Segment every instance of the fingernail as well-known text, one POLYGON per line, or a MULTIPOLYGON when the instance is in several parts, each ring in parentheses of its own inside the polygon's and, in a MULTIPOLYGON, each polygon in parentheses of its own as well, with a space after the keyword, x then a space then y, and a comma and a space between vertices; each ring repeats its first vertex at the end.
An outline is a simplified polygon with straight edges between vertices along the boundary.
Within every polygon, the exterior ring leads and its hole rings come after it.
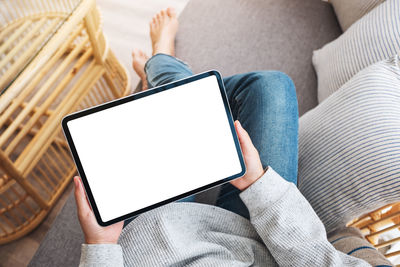
POLYGON ((241 123, 240 124, 239 120, 237 120, 237 123, 240 128, 242 128, 241 123))
POLYGON ((79 182, 77 177, 74 177, 74 184, 77 189, 79 186, 79 182))

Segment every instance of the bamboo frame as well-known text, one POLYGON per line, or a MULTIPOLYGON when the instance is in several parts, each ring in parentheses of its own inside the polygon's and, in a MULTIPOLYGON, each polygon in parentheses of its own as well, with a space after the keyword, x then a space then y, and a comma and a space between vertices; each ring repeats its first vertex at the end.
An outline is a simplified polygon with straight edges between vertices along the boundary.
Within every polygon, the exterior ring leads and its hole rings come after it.
MULTIPOLYGON (((94 0, 82 0, 79 4, 74 10, 73 14, 65 21, 57 32, 42 49, 41 53, 37 54, 33 60, 26 68, 22 74, 18 76, 17 80, 14 82, 12 87, 7 89, 7 90, 2 96, 2 100, 0 103, 0 113, 2 113, 12 100, 23 90, 27 83, 31 81, 34 76, 39 73, 42 68, 46 63, 50 59, 65 40, 65 38, 77 25, 77 24, 81 23, 84 18, 95 5, 94 0)), ((35 11, 35 8, 30 9, 35 11)), ((38 2, 39 0, 35 1, 38 2)))
POLYGON ((55 3, 42 0, 22 2, 22 0, 14 0, 13 5, 0 1, 0 29, 0 53, 9 53, 0 60, 0 66, 7 67, 4 74, 0 79, 0 84, 10 78, 23 60, 29 57, 47 36, 51 38, 25 69, 0 97, 0 245, 9 242, 30 232, 40 223, 63 192, 76 172, 74 163, 70 156, 65 140, 61 138, 61 130, 60 123, 63 116, 74 111, 127 95, 130 91, 130 80, 127 72, 109 49, 105 38, 101 30, 101 17, 93 0, 82 0, 76 8, 72 5, 73 0, 62 0, 55 3), (62 20, 67 18, 54 35, 53 31, 62 20), (68 17, 68 8, 74 9, 73 13, 68 17), (57 10, 48 11, 55 6, 59 6, 57 10), (10 21, 3 25, 4 17, 10 21), (42 3, 40 8, 35 4, 42 3), (41 31, 38 35, 34 31, 41 31))
POLYGON ((67 49, 75 39, 80 32, 81 32, 83 28, 82 26, 77 28, 77 30, 71 34, 71 35, 64 44, 52 58, 47 63, 43 68, 41 72, 37 75, 21 93, 13 100, 11 105, 7 109, 0 118, 0 126, 2 126, 5 122, 19 106, 19 103, 29 95, 36 87, 39 83, 50 70, 50 69, 54 68, 55 63, 60 60, 61 56, 65 53, 67 49))
MULTIPOLYGON (((392 237, 391 239, 385 241, 381 241, 380 237, 392 230, 396 229, 400 229, 400 201, 383 207, 370 213, 365 215, 350 222, 347 226, 359 228, 364 235, 367 240, 377 249, 387 248, 392 245, 400 242, 400 236, 396 237, 392 237)), ((400 255, 400 250, 394 252, 383 254, 389 259, 392 257, 400 255)))

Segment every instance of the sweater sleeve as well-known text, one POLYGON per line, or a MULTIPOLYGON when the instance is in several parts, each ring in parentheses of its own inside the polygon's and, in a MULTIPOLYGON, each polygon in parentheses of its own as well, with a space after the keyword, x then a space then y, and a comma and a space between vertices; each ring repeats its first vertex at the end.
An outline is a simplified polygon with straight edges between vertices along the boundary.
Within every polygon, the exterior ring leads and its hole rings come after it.
POLYGON ((281 266, 371 266, 367 262, 352 256, 347 255, 335 249, 327 239, 327 235, 324 226, 308 202, 298 190, 294 184, 286 181, 277 174, 272 168, 268 168, 264 175, 248 188, 239 195, 249 210, 251 222, 276 261, 281 266))
POLYGON ((123 258, 122 249, 120 245, 115 244, 95 244, 97 245, 82 244, 81 251, 81 255, 79 267, 93 267, 97 266, 112 267, 120 267, 124 266, 123 262, 123 258))

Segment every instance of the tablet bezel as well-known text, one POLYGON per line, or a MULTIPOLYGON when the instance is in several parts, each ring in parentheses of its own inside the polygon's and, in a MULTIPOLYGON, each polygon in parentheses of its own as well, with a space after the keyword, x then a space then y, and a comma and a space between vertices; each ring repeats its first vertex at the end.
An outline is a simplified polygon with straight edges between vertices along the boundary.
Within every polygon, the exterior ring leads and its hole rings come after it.
POLYGON ((74 161, 84 186, 86 194, 97 221, 99 225, 106 226, 138 216, 140 214, 161 206, 201 192, 223 184, 240 177, 246 173, 246 169, 241 149, 234 125, 234 123, 224 85, 220 73, 214 69, 206 72, 173 82, 150 89, 102 104, 83 110, 65 116, 62 120, 62 128, 70 149, 74 161), (186 84, 210 76, 215 76, 217 80, 232 134, 239 159, 242 168, 241 172, 195 189, 165 200, 107 221, 102 220, 84 171, 67 124, 70 121, 123 104, 148 96, 186 84))

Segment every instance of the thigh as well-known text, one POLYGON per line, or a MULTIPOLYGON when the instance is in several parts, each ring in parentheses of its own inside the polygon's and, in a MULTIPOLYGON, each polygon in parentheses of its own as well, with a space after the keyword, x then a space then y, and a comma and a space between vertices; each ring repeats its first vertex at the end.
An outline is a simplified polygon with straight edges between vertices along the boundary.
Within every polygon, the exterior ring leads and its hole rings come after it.
POLYGON ((293 82, 286 74, 276 71, 260 71, 231 76, 224 79, 224 83, 234 119, 239 120, 250 136, 259 153, 263 167, 270 166, 284 178, 289 181, 297 185, 298 145, 298 112, 296 92, 293 82))
MULTIPOLYGON (((248 132, 253 142, 259 153, 264 168, 269 165, 284 178, 289 181, 297 185, 297 163, 298 120, 297 99, 293 83, 288 76, 280 72, 272 71, 265 71, 263 72, 253 72, 231 76, 224 79, 224 83, 234 119, 240 121, 243 126, 248 132)), ((246 218, 249 218, 249 213, 247 208, 239 197, 240 191, 230 184, 221 185, 221 191, 217 201, 216 205, 241 215, 246 218)))

